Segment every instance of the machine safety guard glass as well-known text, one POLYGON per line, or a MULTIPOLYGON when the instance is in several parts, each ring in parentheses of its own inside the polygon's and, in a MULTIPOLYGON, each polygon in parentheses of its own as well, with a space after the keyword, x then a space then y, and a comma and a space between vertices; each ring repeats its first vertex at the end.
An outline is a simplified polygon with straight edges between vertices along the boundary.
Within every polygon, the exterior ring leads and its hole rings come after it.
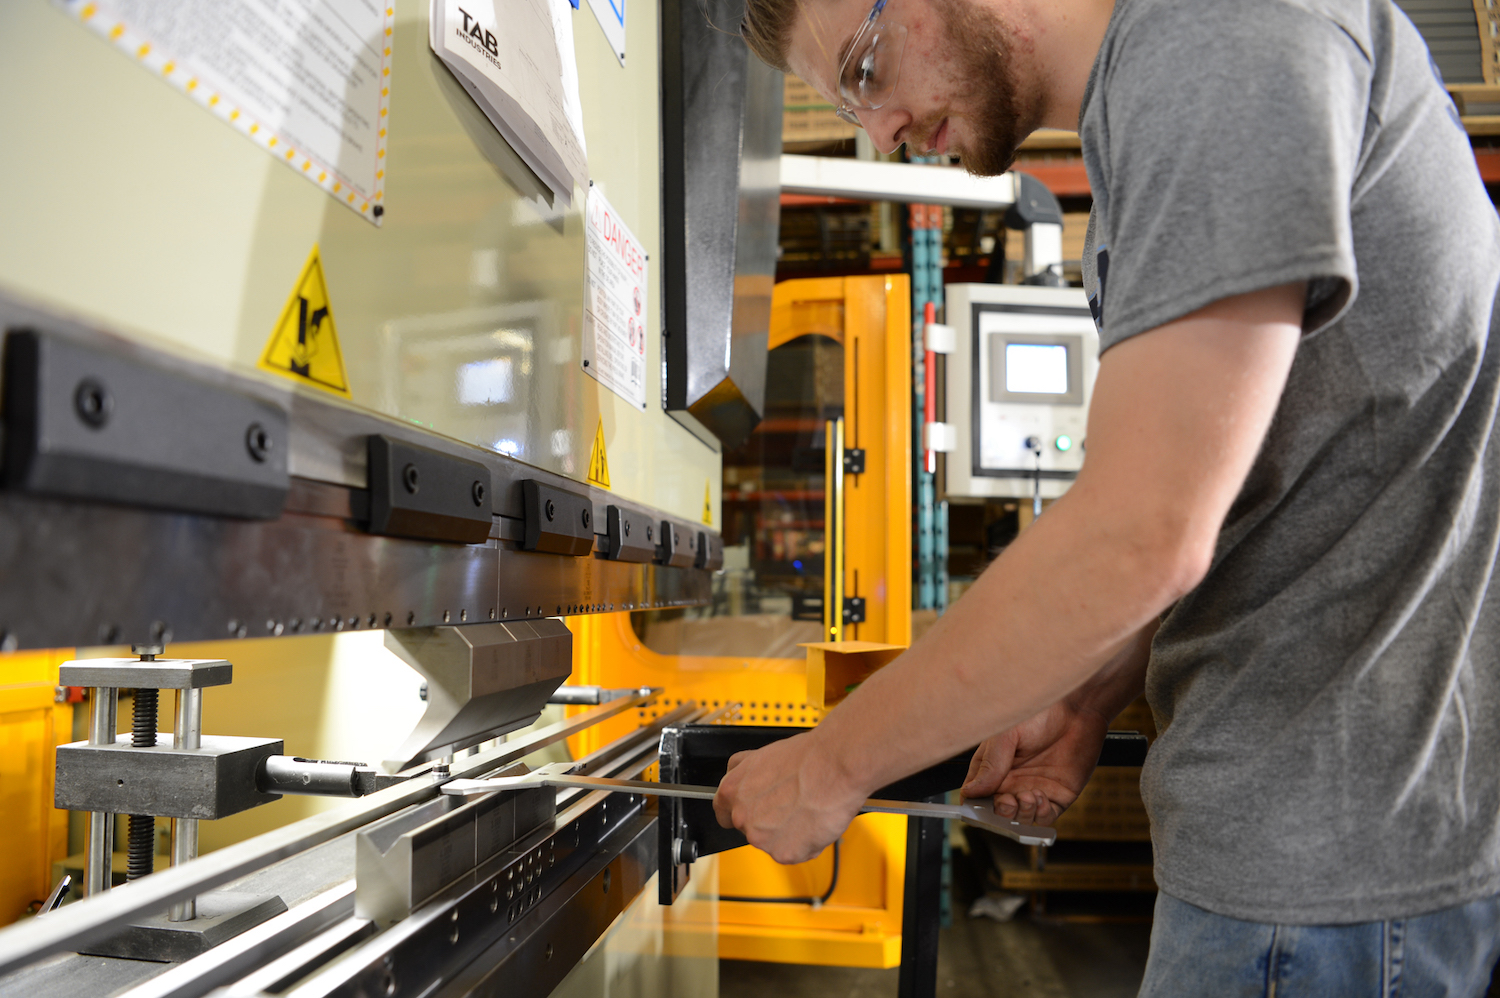
POLYGON ((905 26, 883 19, 882 14, 889 0, 876 0, 868 17, 856 33, 840 66, 837 86, 842 102, 834 111, 842 121, 862 127, 855 110, 876 110, 888 102, 897 84, 907 32, 905 26))

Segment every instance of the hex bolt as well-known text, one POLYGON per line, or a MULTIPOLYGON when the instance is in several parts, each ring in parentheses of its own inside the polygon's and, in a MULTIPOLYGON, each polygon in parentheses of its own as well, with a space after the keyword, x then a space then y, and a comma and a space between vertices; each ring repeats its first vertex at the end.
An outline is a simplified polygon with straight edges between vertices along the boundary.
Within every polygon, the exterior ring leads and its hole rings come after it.
POLYGON ((413 464, 407 464, 404 468, 402 474, 403 484, 408 492, 414 494, 419 490, 419 473, 417 467, 413 464))
POLYGON ((96 429, 102 428, 108 421, 113 407, 113 400, 101 382, 92 378, 85 378, 79 382, 75 390, 74 400, 75 410, 80 419, 87 425, 96 429))
POLYGON ((471 492, 471 496, 473 501, 476 506, 482 506, 485 500, 486 490, 484 484, 478 480, 472 483, 471 492))
POLYGON ((252 423, 247 430, 246 437, 246 446, 251 457, 257 462, 263 463, 268 459, 273 447, 273 440, 268 431, 259 423, 252 423))
POLYGON ((545 501, 544 512, 547 520, 550 521, 554 520, 556 511, 554 503, 551 499, 545 501))

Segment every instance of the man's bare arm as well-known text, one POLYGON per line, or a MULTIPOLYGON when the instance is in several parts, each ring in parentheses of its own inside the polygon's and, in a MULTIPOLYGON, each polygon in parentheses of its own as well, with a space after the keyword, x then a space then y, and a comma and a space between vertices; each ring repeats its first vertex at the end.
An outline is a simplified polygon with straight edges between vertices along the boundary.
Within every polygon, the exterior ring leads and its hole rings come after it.
MULTIPOLYGON (((915 647, 866 682, 804 739, 771 752, 755 770, 792 767, 792 773, 730 771, 721 794, 720 816, 770 843, 797 820, 798 801, 816 785, 832 796, 824 808, 847 809, 875 789, 1032 717, 1089 682, 1169 605, 1194 587, 1208 570, 1221 524, 1245 479, 1278 404, 1299 338, 1305 287, 1297 284, 1228 299, 1111 348, 1103 359, 1092 402, 1085 466, 1070 491, 1019 537, 915 647)), ((804 843, 771 853, 789 861, 811 846, 804 843)), ((811 830, 836 821, 802 821, 811 830)))

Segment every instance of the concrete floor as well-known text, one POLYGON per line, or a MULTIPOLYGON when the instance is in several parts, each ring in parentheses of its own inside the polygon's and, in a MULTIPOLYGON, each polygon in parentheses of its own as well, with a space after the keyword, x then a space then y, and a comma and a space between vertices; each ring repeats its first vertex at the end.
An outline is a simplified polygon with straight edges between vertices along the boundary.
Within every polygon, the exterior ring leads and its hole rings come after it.
MULTIPOLYGON (((1023 915, 1005 924, 983 918, 969 919, 959 912, 952 927, 941 933, 937 994, 942 998, 1135 998, 1145 965, 1150 929, 1148 924, 1086 924, 1034 921, 1023 915)), ((895 998, 898 971, 801 966, 740 961, 720 961, 720 998, 895 998)))

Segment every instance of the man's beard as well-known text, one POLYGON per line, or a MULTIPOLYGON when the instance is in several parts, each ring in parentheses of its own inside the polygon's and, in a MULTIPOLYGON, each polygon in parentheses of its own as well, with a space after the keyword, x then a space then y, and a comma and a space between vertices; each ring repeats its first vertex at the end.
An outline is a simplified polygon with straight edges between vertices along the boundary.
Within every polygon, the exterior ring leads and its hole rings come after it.
POLYGON ((1006 28, 998 17, 972 0, 939 0, 938 6, 945 24, 946 39, 955 57, 957 86, 966 89, 970 98, 964 105, 964 117, 971 125, 974 134, 958 151, 963 166, 971 173, 983 176, 999 175, 1010 167, 1024 135, 1021 130, 1021 102, 1006 28))

